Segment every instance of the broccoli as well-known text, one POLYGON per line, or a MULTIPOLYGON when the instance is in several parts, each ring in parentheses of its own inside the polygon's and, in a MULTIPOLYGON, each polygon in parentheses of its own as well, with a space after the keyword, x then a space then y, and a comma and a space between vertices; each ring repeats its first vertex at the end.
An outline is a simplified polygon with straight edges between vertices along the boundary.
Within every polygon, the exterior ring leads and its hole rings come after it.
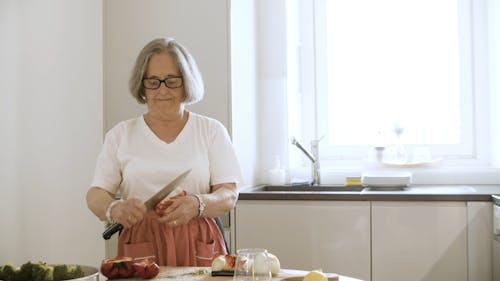
POLYGON ((32 264, 32 281, 53 281, 53 272, 54 268, 51 266, 43 262, 37 262, 39 263, 32 264))
POLYGON ((84 277, 85 274, 80 265, 71 265, 61 264, 52 266, 44 262, 33 263, 29 261, 18 268, 15 267, 11 264, 7 264, 3 266, 0 266, 0 281, 58 281, 74 279, 84 277))
POLYGON ((67 278, 67 276, 69 269, 68 265, 63 264, 61 265, 55 265, 54 268, 53 277, 54 275, 54 280, 65 280, 70 279, 72 278, 67 278))
POLYGON ((17 270, 11 263, 4 265, 0 274, 0 279, 6 281, 15 281, 15 274, 17 270))
POLYGON ((56 265, 55 264, 53 273, 54 281, 56 281, 67 280, 80 278, 84 276, 84 273, 80 266, 76 265, 70 265, 62 264, 60 265, 56 265))
POLYGON ((33 265, 30 261, 20 266, 22 267, 20 267, 15 273, 15 278, 13 278, 17 281, 23 281, 32 280, 32 277, 33 265))

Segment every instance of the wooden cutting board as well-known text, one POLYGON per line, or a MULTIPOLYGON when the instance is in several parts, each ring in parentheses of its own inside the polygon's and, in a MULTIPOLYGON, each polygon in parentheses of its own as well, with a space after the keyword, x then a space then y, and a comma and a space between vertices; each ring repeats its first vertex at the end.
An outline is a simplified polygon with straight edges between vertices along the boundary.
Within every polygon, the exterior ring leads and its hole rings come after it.
MULTIPOLYGON (((302 281, 304 277, 307 273, 310 273, 308 271, 296 270, 286 269, 282 269, 277 277, 278 278, 273 278, 273 281, 275 280, 288 281, 302 281)), ((332 273, 325 273, 329 281, 338 281, 339 279, 339 275, 332 273)))
MULTIPOLYGON (((210 267, 166 267, 162 266, 160 269, 160 273, 154 278, 148 280, 175 281, 184 281, 188 280, 201 281, 226 281, 233 280, 233 276, 219 276, 215 277, 211 276, 210 271, 210 267), (207 269, 207 274, 200 275, 192 274, 200 269, 207 269)), ((272 281, 302 281, 303 277, 309 272, 307 271, 296 270, 286 269, 282 269, 277 277, 273 277, 272 281)), ((340 277, 336 274, 327 273, 328 281, 338 281, 340 277)), ((130 278, 126 279, 114 279, 114 281, 144 281, 143 279, 137 278, 130 278)))

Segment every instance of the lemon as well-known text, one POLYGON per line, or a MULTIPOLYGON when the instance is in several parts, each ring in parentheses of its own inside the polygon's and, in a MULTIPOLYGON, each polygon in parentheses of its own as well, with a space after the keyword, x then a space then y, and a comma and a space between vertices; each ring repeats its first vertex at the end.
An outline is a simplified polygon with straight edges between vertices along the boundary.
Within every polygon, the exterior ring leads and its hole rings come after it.
POLYGON ((324 273, 318 270, 313 270, 304 276, 303 281, 328 281, 328 279, 324 273))

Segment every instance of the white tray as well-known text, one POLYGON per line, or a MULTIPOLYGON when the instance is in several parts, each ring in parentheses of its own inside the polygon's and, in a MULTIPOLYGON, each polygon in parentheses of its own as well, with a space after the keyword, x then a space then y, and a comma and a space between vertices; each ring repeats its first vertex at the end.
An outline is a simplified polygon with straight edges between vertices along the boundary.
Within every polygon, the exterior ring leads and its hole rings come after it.
POLYGON ((363 173, 361 179, 363 186, 373 187, 378 188, 376 187, 387 188, 395 188, 406 187, 410 185, 411 183, 412 174, 408 172, 367 172, 363 173))

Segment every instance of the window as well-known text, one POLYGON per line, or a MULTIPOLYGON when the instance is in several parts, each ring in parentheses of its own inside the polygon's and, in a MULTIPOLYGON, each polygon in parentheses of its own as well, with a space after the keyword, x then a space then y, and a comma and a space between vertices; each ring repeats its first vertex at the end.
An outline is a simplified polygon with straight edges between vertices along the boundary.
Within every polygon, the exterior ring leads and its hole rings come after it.
MULTIPOLYGON (((489 111, 488 100, 491 93, 488 86, 488 11, 484 1, 460 0, 379 0, 325 0, 305 1, 297 0, 287 2, 288 58, 288 84, 289 134, 297 136, 305 142, 325 136, 320 143, 320 154, 323 165, 343 163, 357 166, 367 156, 369 148, 375 145, 382 145, 390 148, 399 142, 407 149, 407 161, 412 162, 412 152, 422 147, 429 147, 434 157, 442 157, 446 166, 486 166, 489 162, 489 111)), ((292 163, 294 157, 290 152, 292 163)))

